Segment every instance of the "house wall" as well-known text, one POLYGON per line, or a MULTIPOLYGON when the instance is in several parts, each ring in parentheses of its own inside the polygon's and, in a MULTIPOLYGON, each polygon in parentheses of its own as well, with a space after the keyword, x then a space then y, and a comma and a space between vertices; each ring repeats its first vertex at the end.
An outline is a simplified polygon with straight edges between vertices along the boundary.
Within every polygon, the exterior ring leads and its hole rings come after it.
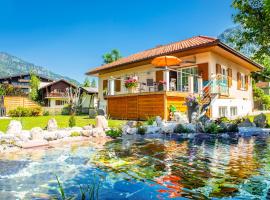
POLYGON ((250 75, 250 71, 243 66, 240 66, 240 65, 229 60, 217 54, 213 53, 210 54, 209 65, 209 75, 212 76, 216 74, 216 64, 220 64, 222 68, 223 67, 227 69, 228 67, 232 69, 232 85, 229 89, 229 95, 226 97, 221 97, 213 102, 211 112, 212 110, 211 116, 212 118, 216 118, 220 117, 219 114, 219 107, 222 106, 227 107, 227 110, 228 116, 226 117, 233 118, 236 116, 230 116, 230 107, 237 107, 237 115, 240 116, 244 116, 251 113, 253 109, 253 105, 252 84, 250 75), (237 89, 237 72, 239 72, 249 76, 249 79, 248 90, 241 90, 237 89))

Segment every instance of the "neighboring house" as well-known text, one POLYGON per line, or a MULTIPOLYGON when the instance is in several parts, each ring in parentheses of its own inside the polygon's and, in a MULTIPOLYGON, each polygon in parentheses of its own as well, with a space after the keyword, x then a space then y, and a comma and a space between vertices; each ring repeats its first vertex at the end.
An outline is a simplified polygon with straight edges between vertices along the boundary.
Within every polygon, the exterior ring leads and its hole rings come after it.
POLYGON ((176 106, 179 111, 186 112, 185 98, 190 94, 200 95, 203 101, 209 104, 207 112, 211 118, 216 118, 224 116, 231 118, 247 115, 253 111, 253 101, 251 80, 250 73, 256 71, 260 71, 263 67, 215 38, 203 36, 197 36, 185 40, 160 46, 125 57, 111 63, 103 65, 87 72, 88 75, 94 75, 99 77, 99 82, 98 86, 99 90, 98 97, 100 106, 106 109, 111 118, 126 119, 145 119, 150 116, 160 116, 165 119, 169 120, 169 109, 170 105, 176 106), (170 55, 178 57, 182 60, 182 65, 166 68, 157 68, 150 63, 154 58, 164 55, 170 55), (125 88, 124 82, 129 76, 138 79, 139 85, 133 93, 125 88), (163 91, 158 91, 157 82, 164 81, 167 83, 163 91), (176 84, 176 88, 171 86, 176 84))
POLYGON ((256 86, 260 88, 264 91, 265 94, 270 95, 270 82, 260 82, 256 83, 256 86))
MULTIPOLYGON (((10 84, 16 88, 20 88, 25 94, 28 94, 29 93, 31 88, 30 83, 31 76, 29 72, 28 74, 22 74, 11 76, 4 77, 0 78, 0 84, 10 84)), ((40 80, 40 87, 42 87, 54 81, 55 80, 53 80, 49 78, 38 75, 36 75, 40 80)))
POLYGON ((61 79, 53 82, 42 87, 40 89, 41 96, 45 104, 45 109, 53 113, 61 113, 62 110, 65 105, 66 105, 68 98, 66 93, 67 89, 71 88, 75 89, 78 87, 77 86, 63 79, 61 79))
POLYGON ((82 101, 81 103, 82 113, 87 114, 89 113, 89 109, 92 108, 97 108, 97 104, 98 104, 97 100, 98 94, 98 88, 88 87, 81 87, 81 91, 82 95, 81 99, 82 101))

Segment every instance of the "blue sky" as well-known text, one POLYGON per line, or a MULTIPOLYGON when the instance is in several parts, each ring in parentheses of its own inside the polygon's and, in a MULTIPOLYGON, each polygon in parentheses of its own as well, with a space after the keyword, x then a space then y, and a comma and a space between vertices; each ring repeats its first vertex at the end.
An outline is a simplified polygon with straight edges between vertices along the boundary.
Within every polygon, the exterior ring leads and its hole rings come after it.
POLYGON ((57 73, 63 74, 82 82, 85 78, 84 74, 89 68, 102 65, 102 55, 114 48, 118 48, 123 56, 153 47, 159 44, 164 44, 194 36, 199 35, 217 36, 228 27, 232 27, 233 23, 231 17, 233 11, 230 5, 231 1, 227 0, 118 0, 111 1, 101 0, 90 0, 86 1, 80 0, 0 0, 0 50, 11 54, 38 65, 44 66, 57 73))

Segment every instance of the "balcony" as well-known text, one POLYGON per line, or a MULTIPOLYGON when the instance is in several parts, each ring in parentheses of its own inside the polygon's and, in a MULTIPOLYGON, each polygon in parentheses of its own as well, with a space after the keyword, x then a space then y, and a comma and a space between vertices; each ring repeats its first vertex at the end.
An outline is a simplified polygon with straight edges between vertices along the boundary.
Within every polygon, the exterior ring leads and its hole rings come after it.
POLYGON ((49 92, 45 94, 45 98, 69 98, 67 97, 65 92, 49 92))

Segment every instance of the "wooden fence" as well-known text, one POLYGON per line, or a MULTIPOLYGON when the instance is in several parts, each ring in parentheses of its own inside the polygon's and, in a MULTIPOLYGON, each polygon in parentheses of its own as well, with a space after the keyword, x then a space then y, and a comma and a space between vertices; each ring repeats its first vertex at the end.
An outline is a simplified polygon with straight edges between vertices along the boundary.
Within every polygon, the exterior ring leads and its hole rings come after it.
POLYGON ((6 111, 6 113, 7 115, 9 111, 17 108, 18 107, 32 108, 36 107, 40 107, 41 106, 37 103, 33 101, 26 97, 20 96, 4 96, 4 100, 3 104, 6 111))

